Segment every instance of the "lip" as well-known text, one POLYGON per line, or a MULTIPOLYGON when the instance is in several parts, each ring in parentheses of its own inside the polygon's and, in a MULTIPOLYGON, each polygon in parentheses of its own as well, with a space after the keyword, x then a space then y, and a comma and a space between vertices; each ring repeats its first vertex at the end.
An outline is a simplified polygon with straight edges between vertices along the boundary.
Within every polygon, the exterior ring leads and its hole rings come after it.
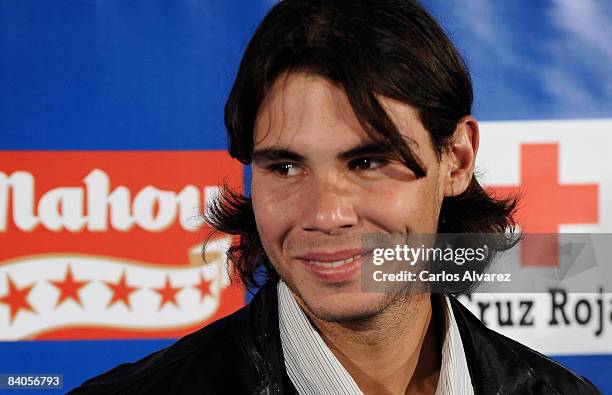
POLYGON ((361 259, 370 252, 363 251, 360 249, 352 249, 329 253, 318 252, 316 253, 310 253, 296 257, 305 268, 310 273, 318 279, 326 282, 337 283, 347 282, 352 280, 359 274, 361 267, 361 259), (348 260, 353 257, 352 261, 333 266, 326 266, 318 264, 315 262, 326 263, 336 262, 344 260, 348 260))
POLYGON ((344 260, 361 254, 361 249, 350 249, 331 253, 318 252, 314 253, 310 253, 303 255, 298 256, 295 258, 305 261, 332 262, 344 260))

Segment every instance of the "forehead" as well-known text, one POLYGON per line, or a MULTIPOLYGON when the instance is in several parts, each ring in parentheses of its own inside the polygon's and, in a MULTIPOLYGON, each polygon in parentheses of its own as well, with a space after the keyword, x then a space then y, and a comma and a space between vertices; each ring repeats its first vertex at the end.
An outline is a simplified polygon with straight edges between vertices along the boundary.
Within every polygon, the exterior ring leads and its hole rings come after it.
MULTIPOLYGON (((266 148, 278 146, 300 148, 304 148, 315 142, 321 149, 346 147, 363 143, 372 140, 362 127, 350 104, 348 97, 342 88, 322 77, 314 74, 292 73, 281 75, 273 84, 259 110, 254 129, 254 145, 258 148, 266 148)), ((431 143, 427 132, 420 121, 417 112, 412 106, 383 96, 378 96, 379 101, 406 141, 417 154, 421 149, 431 148, 431 143)))

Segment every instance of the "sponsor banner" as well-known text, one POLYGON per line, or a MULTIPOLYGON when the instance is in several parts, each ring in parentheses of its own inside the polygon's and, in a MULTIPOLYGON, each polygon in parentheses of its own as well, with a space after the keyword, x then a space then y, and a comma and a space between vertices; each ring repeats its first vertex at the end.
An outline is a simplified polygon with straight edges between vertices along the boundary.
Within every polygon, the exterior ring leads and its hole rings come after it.
MULTIPOLYGON (((0 321, 0 340, 78 338, 135 337, 154 337, 179 335, 188 330, 193 330, 219 312, 223 291, 229 287, 225 254, 231 242, 230 238, 221 238, 210 242, 207 249, 207 264, 200 263, 200 247, 192 249, 193 263, 186 267, 163 265, 152 265, 146 262, 122 261, 115 258, 58 254, 18 259, 0 267, 0 278, 6 279, 1 301, 8 307, 8 320, 0 321)), ((232 297, 229 292, 222 297, 232 297)))
POLYGON ((219 234, 209 241, 205 263, 202 256, 202 243, 211 230, 202 222, 202 214, 223 183, 241 191, 242 167, 224 152, 208 151, 47 151, 5 152, 0 157, 0 340, 43 339, 177 337, 190 332, 239 308, 244 302, 244 290, 229 283, 225 253, 232 239, 219 234))
MULTIPOLYGON (((521 230, 532 233, 612 233, 612 168, 609 164, 609 148, 612 144, 612 119, 587 120, 486 122, 480 124, 481 136, 476 171, 485 186, 496 194, 518 193, 521 197, 517 218, 521 230)), ((470 301, 466 296, 459 299, 490 327, 537 350, 547 354, 612 354, 612 291, 608 282, 604 279, 590 282, 590 289, 580 293, 571 293, 563 283, 542 293, 473 294, 470 301)), ((599 255, 596 263, 609 271, 611 257, 599 255)), ((560 244, 559 253, 564 254, 560 244)))
POLYGON ((481 135, 476 166, 476 172, 482 184, 497 195, 518 194, 522 197, 517 216, 520 227, 530 233, 582 232, 595 233, 612 233, 612 168, 609 164, 609 148, 612 144, 612 119, 594 120, 484 122, 480 124, 481 135))
POLYGON ((562 288, 553 288, 547 293, 473 294, 469 296, 460 296, 459 300, 490 328, 545 354, 550 355, 569 355, 612 354, 612 296, 610 284, 603 285, 594 283, 592 293, 571 293, 562 288))

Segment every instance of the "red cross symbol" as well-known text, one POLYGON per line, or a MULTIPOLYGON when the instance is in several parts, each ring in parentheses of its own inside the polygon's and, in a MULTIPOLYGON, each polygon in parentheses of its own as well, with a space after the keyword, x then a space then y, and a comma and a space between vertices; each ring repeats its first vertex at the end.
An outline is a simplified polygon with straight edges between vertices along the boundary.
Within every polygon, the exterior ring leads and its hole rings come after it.
MULTIPOLYGON (((488 188, 496 196, 505 196, 518 193, 522 198, 519 203, 516 219, 524 233, 541 233, 556 234, 561 224, 598 223, 598 184, 559 184, 559 149, 558 144, 521 144, 521 180, 519 186, 501 186, 495 185, 488 188)), ((521 243, 521 262, 523 266, 558 266, 559 247, 556 236, 546 236, 542 235, 521 243)))

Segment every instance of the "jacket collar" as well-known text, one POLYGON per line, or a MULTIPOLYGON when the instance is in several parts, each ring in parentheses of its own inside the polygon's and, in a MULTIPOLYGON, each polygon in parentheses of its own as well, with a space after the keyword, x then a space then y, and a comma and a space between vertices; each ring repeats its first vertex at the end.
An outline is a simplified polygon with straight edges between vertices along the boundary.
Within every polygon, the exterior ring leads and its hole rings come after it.
POLYGON ((495 332, 488 328, 455 298, 449 296, 454 316, 460 333, 475 394, 512 393, 544 393, 559 394, 558 390, 551 385, 549 380, 541 376, 538 369, 534 369, 532 365, 528 360, 529 356, 538 358, 539 363, 556 364, 556 363, 526 347, 495 332))
POLYGON ((247 376, 260 378, 251 382, 252 394, 291 394, 296 392, 286 372, 278 323, 278 298, 276 290, 276 281, 268 281, 258 292, 244 310, 240 318, 240 339, 242 346, 250 361, 250 365, 255 374, 250 374, 247 376))
MULTIPOLYGON (((460 333, 475 394, 505 393, 537 386, 543 386, 552 393, 557 392, 544 380, 540 380, 535 371, 522 356, 517 353, 516 348, 508 346, 503 336, 494 333, 483 324, 465 307, 453 297, 449 296, 453 313, 460 333), (499 337, 498 341, 493 341, 492 336, 499 337)), ((259 291, 248 306, 241 311, 240 324, 240 340, 244 351, 250 362, 248 375, 253 394, 291 394, 297 393, 286 372, 278 323, 278 299, 276 289, 276 281, 268 281, 259 291)))

